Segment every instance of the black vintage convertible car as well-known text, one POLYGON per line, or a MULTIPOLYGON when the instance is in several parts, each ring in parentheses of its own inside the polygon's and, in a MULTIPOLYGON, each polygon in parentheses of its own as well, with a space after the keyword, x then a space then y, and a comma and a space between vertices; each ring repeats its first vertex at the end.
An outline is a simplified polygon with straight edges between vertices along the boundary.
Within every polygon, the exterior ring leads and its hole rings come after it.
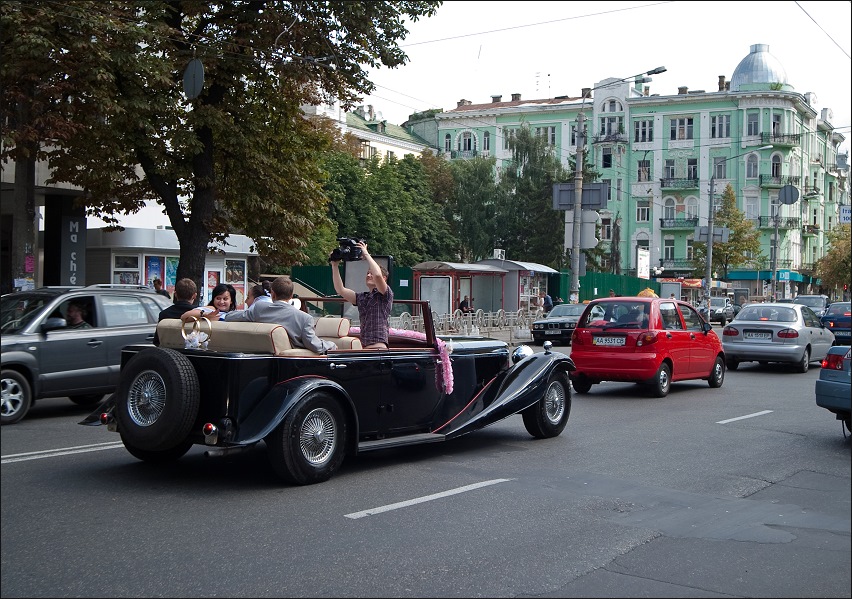
POLYGON ((206 446, 210 455, 229 453, 265 440, 273 468, 288 483, 309 484, 329 480, 347 455, 414 444, 448 441, 519 413, 528 432, 535 438, 557 437, 567 424, 571 407, 569 373, 575 369, 570 358, 545 344, 545 352, 535 353, 527 346, 511 348, 503 341, 480 337, 436 336, 428 301, 394 301, 393 322, 410 324, 410 328, 391 328, 388 350, 362 350, 358 329, 350 326, 342 299, 302 298, 302 309, 317 317, 317 334, 336 343, 338 348, 323 355, 292 347, 284 328, 276 324, 200 321, 186 325, 179 320, 162 320, 157 327, 160 346, 133 345, 123 348, 119 389, 81 424, 101 424, 119 434, 128 452, 140 460, 157 463, 179 459, 195 444, 206 446))

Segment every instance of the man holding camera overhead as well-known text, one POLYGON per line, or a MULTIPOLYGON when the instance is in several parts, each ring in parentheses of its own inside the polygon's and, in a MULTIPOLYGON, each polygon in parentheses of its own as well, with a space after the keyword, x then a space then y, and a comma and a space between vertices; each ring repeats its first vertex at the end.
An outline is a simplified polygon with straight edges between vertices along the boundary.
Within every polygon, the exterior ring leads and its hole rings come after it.
POLYGON ((388 319, 391 311, 393 300, 393 293, 387 282, 388 271, 377 263, 368 252, 366 243, 362 240, 356 242, 355 247, 360 251, 361 259, 368 262, 368 271, 366 275, 366 284, 368 291, 358 293, 344 286, 339 269, 340 260, 344 257, 339 250, 334 250, 329 258, 332 269, 333 282, 336 293, 348 302, 356 306, 359 313, 361 342, 365 349, 387 349, 389 323, 388 319))

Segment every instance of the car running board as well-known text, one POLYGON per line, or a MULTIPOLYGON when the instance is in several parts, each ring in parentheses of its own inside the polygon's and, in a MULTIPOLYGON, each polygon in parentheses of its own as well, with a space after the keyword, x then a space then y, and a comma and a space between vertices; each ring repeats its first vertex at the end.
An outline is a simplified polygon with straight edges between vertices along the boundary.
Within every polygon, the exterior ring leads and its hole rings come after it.
POLYGON ((440 442, 446 440, 446 435, 433 433, 417 434, 390 438, 361 442, 358 445, 358 451, 363 452, 418 444, 440 442))

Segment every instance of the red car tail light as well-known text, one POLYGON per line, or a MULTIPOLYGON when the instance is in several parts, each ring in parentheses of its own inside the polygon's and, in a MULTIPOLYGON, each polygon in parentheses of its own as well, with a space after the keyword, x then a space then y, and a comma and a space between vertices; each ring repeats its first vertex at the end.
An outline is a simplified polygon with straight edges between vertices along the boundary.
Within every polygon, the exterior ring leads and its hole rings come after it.
POLYGON ((821 364, 823 369, 843 370, 843 362, 844 356, 840 354, 829 354, 824 359, 821 364))
POLYGON ((636 343, 637 347, 648 345, 655 343, 658 339, 657 334, 652 332, 647 332, 641 334, 638 338, 636 343))
POLYGON ((777 337, 786 339, 799 337, 799 333, 793 329, 783 329, 777 333, 777 337))
POLYGON ((573 333, 572 332, 571 341, 572 345, 582 345, 583 343, 581 335, 579 329, 575 329, 573 333))
POLYGON ((737 328, 733 327, 725 327, 723 330, 723 336, 738 336, 739 332, 737 328))

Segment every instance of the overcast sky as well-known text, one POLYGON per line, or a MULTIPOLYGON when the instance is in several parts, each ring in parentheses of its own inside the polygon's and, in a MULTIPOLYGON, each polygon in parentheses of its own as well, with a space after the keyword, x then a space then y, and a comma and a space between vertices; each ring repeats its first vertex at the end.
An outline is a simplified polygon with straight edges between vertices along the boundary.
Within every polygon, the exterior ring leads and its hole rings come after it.
MULTIPOLYGON (((852 112, 852 33, 852 5, 849 1, 711 2, 662 2, 472 1, 450 0, 443 3, 434 17, 409 24, 409 36, 400 43, 411 60, 403 67, 371 71, 370 77, 377 86, 373 95, 363 99, 392 124, 402 124, 411 113, 431 108, 453 109, 461 98, 484 104, 495 94, 507 99, 517 92, 525 99, 549 98, 560 95, 579 96, 581 89, 609 77, 624 78, 665 65, 667 72, 652 77, 651 94, 675 95, 681 85, 693 90, 717 91, 719 74, 729 79, 753 44, 769 44, 769 50, 784 66, 789 84, 799 93, 815 92, 819 108, 828 107, 834 111, 832 123, 846 138, 841 150, 848 153, 852 112)), ((169 223, 160 209, 152 206, 138 215, 123 219, 123 225, 148 227, 169 223)), ((101 226, 96 219, 89 218, 89 226, 101 226)))

